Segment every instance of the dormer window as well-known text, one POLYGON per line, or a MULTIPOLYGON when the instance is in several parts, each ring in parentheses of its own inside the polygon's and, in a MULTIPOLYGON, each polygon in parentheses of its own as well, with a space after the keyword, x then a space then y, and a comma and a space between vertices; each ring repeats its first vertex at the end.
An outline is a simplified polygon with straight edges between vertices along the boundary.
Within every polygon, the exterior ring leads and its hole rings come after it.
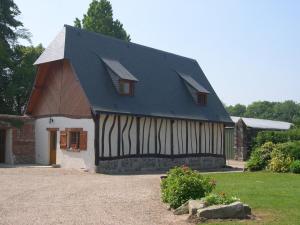
POLYGON ((207 104, 207 93, 203 93, 199 92, 197 96, 197 100, 199 105, 202 106, 206 106, 207 104))
POLYGON ((210 92, 201 85, 194 79, 190 76, 179 72, 177 72, 180 77, 181 77, 183 81, 196 104, 200 105, 201 106, 206 106, 207 104, 207 99, 208 95, 210 92))
POLYGON ((106 68, 112 80, 112 82, 118 93, 123 96, 133 96, 134 94, 134 87, 136 82, 138 82, 138 79, 131 74, 119 61, 111 59, 103 58, 101 58, 106 66, 106 68))
POLYGON ((119 93, 122 95, 133 96, 134 92, 134 82, 128 80, 124 80, 120 79, 119 82, 119 93))

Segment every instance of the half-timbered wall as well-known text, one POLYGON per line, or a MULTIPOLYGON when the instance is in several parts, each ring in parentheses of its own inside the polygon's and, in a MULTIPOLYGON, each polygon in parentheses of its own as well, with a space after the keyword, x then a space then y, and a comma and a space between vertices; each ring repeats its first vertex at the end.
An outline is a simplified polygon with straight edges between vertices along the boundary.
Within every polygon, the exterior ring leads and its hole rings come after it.
POLYGON ((99 122, 99 155, 100 159, 114 158, 131 157, 139 155, 142 156, 175 156, 198 155, 224 155, 223 146, 224 140, 224 127, 222 123, 203 122, 186 120, 177 120, 147 117, 139 117, 122 115, 108 114, 101 114, 99 122))

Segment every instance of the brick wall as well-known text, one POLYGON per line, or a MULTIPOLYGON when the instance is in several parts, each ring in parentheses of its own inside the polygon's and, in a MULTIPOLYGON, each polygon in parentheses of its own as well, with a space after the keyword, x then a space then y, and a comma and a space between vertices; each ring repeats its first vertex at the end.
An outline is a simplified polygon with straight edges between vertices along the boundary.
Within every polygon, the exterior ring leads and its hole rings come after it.
POLYGON ((23 126, 19 128, 12 128, 12 150, 14 157, 14 163, 18 164, 23 163, 34 163, 35 161, 35 142, 34 137, 35 139, 34 129, 34 125, 33 121, 28 121, 30 122, 25 122, 23 126))
POLYGON ((11 155, 11 159, 9 163, 18 164, 35 163, 35 134, 34 119, 26 116, 4 115, 0 115, 0 129, 6 129, 6 136, 11 132, 11 136, 10 134, 7 141, 11 143, 11 147, 6 142, 5 150, 7 154, 11 155))

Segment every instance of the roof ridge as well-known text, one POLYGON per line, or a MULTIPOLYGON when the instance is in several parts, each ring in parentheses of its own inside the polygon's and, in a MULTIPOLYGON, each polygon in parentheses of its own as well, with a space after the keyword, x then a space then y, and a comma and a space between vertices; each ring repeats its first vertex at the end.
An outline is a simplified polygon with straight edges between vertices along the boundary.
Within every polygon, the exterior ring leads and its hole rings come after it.
POLYGON ((116 41, 121 42, 125 44, 129 44, 132 45, 149 49, 159 52, 163 54, 167 54, 182 58, 187 59, 191 61, 197 62, 197 60, 195 59, 184 56, 170 52, 155 48, 151 47, 136 43, 122 40, 111 36, 105 35, 101 33, 90 31, 65 24, 64 27, 76 30, 82 32, 89 33, 95 35, 100 36, 104 38, 111 39, 116 41))

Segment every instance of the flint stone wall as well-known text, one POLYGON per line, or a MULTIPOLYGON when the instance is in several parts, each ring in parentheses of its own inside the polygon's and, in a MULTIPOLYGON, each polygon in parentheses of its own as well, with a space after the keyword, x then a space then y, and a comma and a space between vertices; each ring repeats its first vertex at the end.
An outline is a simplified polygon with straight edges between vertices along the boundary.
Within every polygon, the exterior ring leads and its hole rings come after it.
POLYGON ((225 166, 225 157, 217 157, 207 156, 205 157, 193 157, 171 158, 158 158, 154 157, 128 158, 118 159, 99 161, 99 164, 96 169, 96 172, 103 173, 120 173, 129 172, 148 171, 152 172, 157 171, 166 171, 173 167, 177 166, 186 165, 194 169, 199 170, 214 169, 221 168, 225 166))

